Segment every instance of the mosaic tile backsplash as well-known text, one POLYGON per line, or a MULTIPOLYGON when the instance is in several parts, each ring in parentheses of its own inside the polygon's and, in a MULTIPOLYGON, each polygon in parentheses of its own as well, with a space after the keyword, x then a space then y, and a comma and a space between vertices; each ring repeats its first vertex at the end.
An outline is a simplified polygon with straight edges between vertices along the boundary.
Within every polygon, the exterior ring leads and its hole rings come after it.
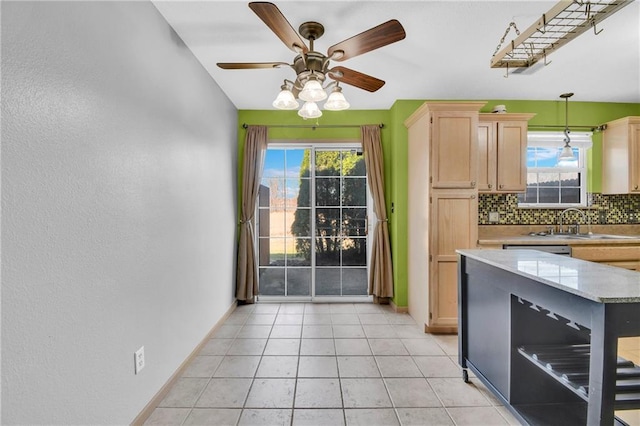
MULTIPOLYGON (((554 225, 558 223, 558 218, 563 209, 550 209, 518 208, 518 201, 517 194, 479 194, 479 214, 478 221, 479 225, 554 225), (489 222, 489 212, 499 212, 499 222, 495 223, 489 222)), ((597 193, 588 194, 589 207, 581 208, 588 217, 591 224, 607 225, 618 224, 635 224, 640 223, 640 195, 633 194, 615 195, 605 195, 597 193)), ((565 215, 566 223, 572 223, 579 219, 579 215, 574 212, 569 212, 565 215)), ((580 218, 579 223, 583 223, 580 218)))

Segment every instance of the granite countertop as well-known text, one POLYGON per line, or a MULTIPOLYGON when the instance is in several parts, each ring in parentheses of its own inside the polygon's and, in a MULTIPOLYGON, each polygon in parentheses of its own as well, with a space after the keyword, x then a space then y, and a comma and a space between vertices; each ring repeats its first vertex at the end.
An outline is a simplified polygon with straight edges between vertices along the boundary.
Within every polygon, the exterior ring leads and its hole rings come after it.
POLYGON ((459 254, 496 267, 548 285, 590 300, 601 303, 640 303, 640 273, 624 269, 538 251, 534 250, 503 250, 481 249, 455 250, 459 254))

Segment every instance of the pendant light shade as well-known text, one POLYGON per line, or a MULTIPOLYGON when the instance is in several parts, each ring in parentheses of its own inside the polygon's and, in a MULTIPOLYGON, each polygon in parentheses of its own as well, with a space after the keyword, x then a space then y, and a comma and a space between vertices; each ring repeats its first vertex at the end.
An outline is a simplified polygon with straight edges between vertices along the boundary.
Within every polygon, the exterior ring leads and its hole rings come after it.
POLYGON ((302 108, 298 111, 298 115, 305 119, 317 118, 323 115, 315 102, 305 102, 302 108))
POLYGON ((309 79, 305 84, 302 90, 299 94, 299 98, 307 102, 318 102, 323 100, 327 98, 327 95, 319 81, 315 79, 309 79))
POLYGON ((296 100, 293 94, 286 85, 283 85, 281 91, 275 100, 272 105, 276 108, 284 110, 291 110, 299 108, 299 104, 296 100))
POLYGON ((324 109, 332 111, 336 111, 345 110, 349 108, 350 104, 346 100, 344 96, 340 87, 336 85, 325 104, 324 105, 324 109))

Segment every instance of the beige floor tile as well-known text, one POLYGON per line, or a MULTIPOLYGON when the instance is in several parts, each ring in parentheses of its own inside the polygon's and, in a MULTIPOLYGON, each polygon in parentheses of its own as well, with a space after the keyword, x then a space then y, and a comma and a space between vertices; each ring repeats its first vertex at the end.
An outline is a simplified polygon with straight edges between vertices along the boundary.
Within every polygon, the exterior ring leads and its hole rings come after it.
POLYGON ((276 314, 253 313, 247 319, 245 324, 250 325, 273 325, 275 321, 276 314))
POLYGON ((442 407, 441 402, 429 385, 426 379, 422 378, 390 378, 384 380, 391 398, 394 407, 415 408, 442 407))
MULTIPOLYGON (((518 426, 521 424, 520 423, 514 416, 506 407, 502 406, 495 406, 496 409, 506 421, 509 425, 514 426, 518 426)), ((640 421, 635 423, 636 424, 640 425, 640 421)), ((634 424, 634 423, 630 423, 630 424, 634 424)))
POLYGON ((406 377, 423 378, 422 374, 413 360, 411 356, 376 356, 376 361, 383 377, 406 377))
POLYGON ((432 335, 432 336, 444 351, 448 355, 458 355, 458 340, 457 335, 432 335))
POLYGON ((409 353, 404 345, 400 339, 368 339, 369 344, 374 355, 379 356, 389 356, 393 355, 402 356, 408 356, 409 353))
POLYGON ((308 325, 304 324, 302 331, 302 337, 305 339, 333 338, 333 333, 331 325, 308 325))
POLYGON ((214 377, 253 377, 260 361, 261 356, 237 356, 225 356, 220 365, 214 374, 214 377))
POLYGON ((193 409, 184 423, 184 426, 200 426, 204 425, 211 426, 225 426, 237 424, 242 411, 241 409, 220 409, 198 408, 193 409))
POLYGON ((432 426, 453 426, 454 424, 450 416, 444 408, 398 408, 397 411, 400 422, 402 426, 423 426, 427 425, 432 426))
POLYGON ((440 377, 461 378, 462 374, 461 368, 456 364, 447 356, 413 356, 414 361, 422 373, 427 378, 436 378, 440 377))
POLYGON ((343 407, 340 384, 339 380, 335 378, 331 379, 319 379, 315 378, 303 379, 297 379, 295 402, 295 408, 339 408, 343 407))
POLYGON ((390 426, 399 425, 398 419, 393 409, 345 409, 346 426, 351 426, 355 425, 362 426, 390 426))
POLYGON ((153 425, 178 426, 182 425, 182 424, 189 413, 191 408, 156 408, 145 422, 144 425, 149 426, 153 425))
POLYGON ((287 314, 279 313, 276 318, 275 323, 277 325, 301 325, 303 322, 303 317, 302 313, 298 314, 287 314))
POLYGON ((364 314, 368 313, 373 314, 384 313, 384 311, 381 307, 380 305, 369 303, 355 303, 354 305, 355 309, 358 314, 364 314))
POLYGON ((457 426, 473 426, 482 425, 484 426, 505 425, 509 424, 506 421, 494 407, 452 407, 453 408, 446 408, 457 426))
POLYGON ((335 355, 335 347, 333 339, 308 338, 303 338, 301 342, 300 353, 301 356, 315 355, 318 356, 331 356, 335 355))
POLYGON ((345 423, 343 410, 339 409, 294 409, 292 426, 319 426, 323 425, 340 426, 344 426, 345 423))
POLYGON ((333 314, 354 314, 356 313, 356 309, 353 303, 337 303, 329 305, 329 311, 333 314))
POLYGON ((380 372, 373 356, 337 356, 338 368, 340 377, 349 377, 353 378, 362 377, 372 377, 376 378, 381 377, 380 372))
POLYGON ((334 340, 337 355, 343 355, 362 356, 373 355, 367 339, 336 339, 334 340))
POLYGON ((394 324, 393 327, 398 337, 404 339, 427 339, 431 341, 432 339, 430 335, 424 333, 423 329, 414 324, 394 324))
POLYGON ((368 378, 360 378, 348 379, 341 379, 341 383, 344 406, 346 408, 382 408, 393 407, 387 392, 386 388, 382 379, 368 378))
MULTIPOLYGON (((405 313, 388 313, 386 314, 390 324, 403 325, 417 325, 415 321, 409 314, 405 313)), ((419 327, 419 328, 424 334, 424 327, 419 327)))
POLYGON ((224 356, 196 356, 185 370, 182 377, 199 377, 208 378, 212 377, 215 371, 221 362, 224 356))
POLYGON ((331 325, 331 314, 304 314, 303 325, 331 325))
POLYGON ((245 409, 242 413, 238 426, 288 426, 291 424, 292 414, 292 410, 288 409, 245 409))
POLYGON ((465 407, 490 406, 489 402, 473 383, 466 383, 460 378, 429 378, 428 381, 432 388, 440 399, 445 407, 465 407))
POLYGON ((344 324, 337 325, 333 324, 333 335, 335 339, 342 338, 365 338, 364 328, 360 325, 352 324, 354 325, 342 325, 344 324))
POLYGON ((410 355, 415 356, 427 356, 431 355, 436 356, 444 356, 445 352, 441 348, 434 340, 422 338, 423 339, 401 339, 402 342, 407 349, 410 355))
POLYGON ((396 338, 398 337, 395 331, 393 326, 389 325, 363 325, 364 332, 367 338, 396 338))
POLYGON ((358 314, 361 324, 389 324, 387 316, 381 313, 372 313, 374 314, 366 313, 358 314))
POLYGON ((214 378, 208 384, 194 406, 202 408, 239 408, 243 407, 245 401, 252 383, 252 379, 246 378, 214 378))
POLYGON ((255 308, 252 313, 259 314, 276 314, 278 313, 280 308, 280 304, 278 303, 257 303, 259 304, 255 304, 255 308))
POLYGON ((298 355, 301 341, 301 339, 278 339, 272 338, 267 341, 264 353, 265 356, 278 355, 298 355))
POLYGON ((267 339, 239 339, 241 338, 235 340, 227 352, 227 355, 262 355, 267 341, 267 339))
POLYGON ((300 338, 302 333, 302 324, 298 325, 274 325, 269 338, 300 338))
POLYGON ((294 398, 296 379, 270 379, 256 378, 253 383, 245 404, 245 408, 292 408, 294 398))
POLYGON ((331 313, 332 305, 330 304, 312 303, 305 305, 305 309, 304 314, 313 313, 331 313))
POLYGON ((227 321, 215 331, 212 337, 215 338, 235 338, 242 327, 242 324, 232 324, 227 321))
POLYGON ((315 377, 320 378, 338 377, 336 357, 310 356, 301 356, 299 362, 298 377, 311 378, 315 377))
POLYGON ((360 325, 360 320, 358 315, 354 313, 345 313, 343 314, 331 314, 331 318, 332 324, 337 325, 360 325))
POLYGON ((179 378, 159 405, 160 407, 189 408, 193 406, 210 379, 200 378, 179 378))
POLYGON ((278 312, 280 314, 303 314, 305 309, 306 304, 304 303, 284 303, 280 305, 280 308, 278 312))
POLYGON ((236 337, 239 338, 268 338, 271 332, 272 326, 268 325, 249 325, 245 324, 241 329, 236 337))
POLYGON ((241 312, 236 309, 225 321, 225 325, 244 325, 250 313, 246 312, 241 312))
POLYGON ((199 355, 225 355, 229 348, 233 342, 233 339, 210 339, 202 348, 199 355))
POLYGON ((297 374, 298 362, 298 356, 263 356, 260 362, 258 369, 256 373, 256 377, 265 378, 295 378, 297 374))

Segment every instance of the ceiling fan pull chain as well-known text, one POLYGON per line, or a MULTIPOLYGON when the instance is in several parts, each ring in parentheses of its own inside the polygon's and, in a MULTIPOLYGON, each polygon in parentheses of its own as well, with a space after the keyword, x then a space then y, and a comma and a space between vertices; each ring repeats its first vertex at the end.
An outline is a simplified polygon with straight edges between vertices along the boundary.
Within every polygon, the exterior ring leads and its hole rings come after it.
POLYGON ((512 26, 513 27, 517 36, 519 36, 520 32, 517 27, 514 21, 512 21, 507 27, 503 36, 500 40, 499 44, 498 44, 494 53, 492 56, 495 56, 499 51, 504 41, 510 30, 512 26))

